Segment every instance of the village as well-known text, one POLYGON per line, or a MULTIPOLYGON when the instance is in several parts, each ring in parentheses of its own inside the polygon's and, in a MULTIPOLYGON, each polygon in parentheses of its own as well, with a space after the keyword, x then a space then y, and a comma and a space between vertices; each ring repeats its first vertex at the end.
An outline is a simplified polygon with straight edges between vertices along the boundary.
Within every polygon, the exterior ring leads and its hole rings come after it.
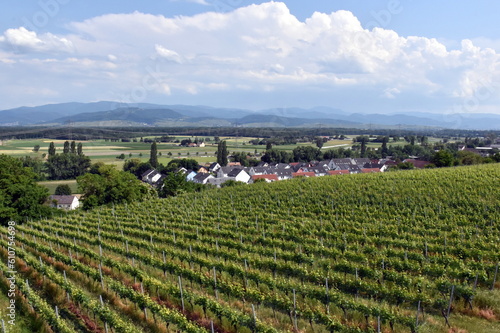
MULTIPOLYGON (((321 161, 287 163, 272 163, 260 162, 257 166, 249 167, 244 167, 238 162, 231 162, 226 166, 222 167, 220 164, 215 162, 211 164, 200 166, 197 171, 181 168, 175 171, 185 173, 186 180, 199 184, 209 184, 218 187, 229 181, 233 181, 248 184, 260 181, 271 182, 279 181, 302 177, 316 177, 365 173, 374 173, 385 172, 388 168, 397 164, 397 163, 389 159, 383 159, 371 160, 367 158, 341 158, 321 161)), ((155 169, 151 169, 142 174, 142 181, 153 186, 161 186, 163 179, 166 177, 155 169)), ((431 163, 414 159, 408 159, 402 162, 410 163, 416 168, 422 168, 431 163)))

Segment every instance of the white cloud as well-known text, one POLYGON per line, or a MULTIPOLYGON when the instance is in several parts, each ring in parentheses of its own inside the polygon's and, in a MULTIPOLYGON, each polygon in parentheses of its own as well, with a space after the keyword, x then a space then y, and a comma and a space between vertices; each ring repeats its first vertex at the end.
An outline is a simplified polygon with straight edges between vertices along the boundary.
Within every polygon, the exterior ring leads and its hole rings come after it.
POLYGON ((30 31, 23 27, 16 29, 9 29, 4 32, 3 36, 0 37, 0 44, 12 49, 15 52, 23 53, 28 52, 41 52, 54 53, 69 52, 73 51, 73 46, 72 42, 65 38, 61 38, 49 33, 38 35, 35 31, 30 31))
POLYGON ((182 57, 176 52, 163 47, 160 45, 156 45, 155 47, 157 55, 164 59, 172 61, 176 63, 181 64, 183 61, 182 57))
MULTIPOLYGON (((0 63, 15 62, 9 66, 46 66, 37 70, 46 74, 50 85, 68 88, 67 79, 79 82, 79 91, 95 101, 93 94, 98 89, 101 95, 131 94, 140 90, 143 98, 189 96, 206 97, 216 92, 222 101, 225 94, 233 92, 244 94, 255 101, 252 92, 272 91, 276 92, 299 91, 310 105, 330 103, 332 94, 341 98, 335 99, 347 106, 354 99, 363 96, 373 99, 364 104, 371 106, 376 102, 385 103, 410 96, 415 100, 445 99, 450 103, 476 95, 485 87, 494 87, 500 80, 500 55, 493 49, 484 48, 488 41, 482 40, 480 46, 474 41, 464 40, 459 48, 449 49, 436 39, 421 37, 401 37, 395 31, 378 28, 366 31, 352 12, 315 13, 304 21, 297 20, 284 3, 271 2, 239 8, 228 13, 210 12, 192 16, 167 17, 136 12, 128 14, 111 14, 69 24, 70 34, 58 36, 49 33, 39 34, 23 28, 6 30, 0 37, 0 45, 5 52, 12 52, 0 58, 0 63), (41 58, 40 53, 47 54, 47 59, 41 58), (21 53, 24 57, 22 62, 17 58, 21 53), (66 52, 72 52, 70 59, 66 52)), ((491 88, 490 100, 499 98, 500 92, 491 88)), ((203 4, 207 1, 192 1, 203 4)))

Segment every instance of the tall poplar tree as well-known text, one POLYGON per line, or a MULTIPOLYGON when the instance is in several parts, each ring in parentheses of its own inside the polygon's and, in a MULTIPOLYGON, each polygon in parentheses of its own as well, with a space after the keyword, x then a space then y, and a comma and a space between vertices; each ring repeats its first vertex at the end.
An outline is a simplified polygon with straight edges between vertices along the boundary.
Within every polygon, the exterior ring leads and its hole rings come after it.
POLYGON ((56 152, 56 148, 55 147, 54 142, 51 142, 49 146, 48 152, 48 156, 55 156, 56 152))
POLYGON ((228 160, 228 154, 226 142, 225 140, 221 141, 220 141, 218 145, 217 156, 217 163, 222 166, 227 166, 228 160))
POLYGON ((157 149, 157 145, 156 142, 157 141, 153 142, 151 146, 150 157, 149 162, 153 168, 156 168, 158 165, 157 149))
POLYGON ((69 141, 65 141, 64 143, 63 152, 64 154, 68 154, 70 151, 70 145, 69 141))

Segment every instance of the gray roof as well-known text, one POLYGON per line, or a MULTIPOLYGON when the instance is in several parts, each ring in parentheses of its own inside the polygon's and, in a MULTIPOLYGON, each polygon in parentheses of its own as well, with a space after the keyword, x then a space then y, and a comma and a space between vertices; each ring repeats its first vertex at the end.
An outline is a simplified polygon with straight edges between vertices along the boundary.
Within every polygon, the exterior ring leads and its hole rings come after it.
POLYGON ((56 200, 58 205, 71 205, 75 197, 76 196, 68 195, 52 195, 48 198, 50 198, 50 200, 56 200))

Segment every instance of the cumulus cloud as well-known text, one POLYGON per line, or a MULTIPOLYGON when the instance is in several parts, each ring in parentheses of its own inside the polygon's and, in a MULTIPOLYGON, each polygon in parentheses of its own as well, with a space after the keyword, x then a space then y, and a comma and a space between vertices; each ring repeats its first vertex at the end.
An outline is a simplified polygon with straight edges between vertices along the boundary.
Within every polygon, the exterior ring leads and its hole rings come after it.
MULTIPOLYGON (((77 80, 80 75, 102 77, 107 87, 114 81, 113 94, 119 89, 127 93, 142 90, 142 96, 156 94, 172 97, 190 95, 206 96, 215 91, 221 97, 229 92, 247 93, 249 97, 253 92, 300 91, 311 105, 330 103, 329 95, 344 98, 346 106, 353 99, 365 95, 377 101, 397 100, 411 95, 414 100, 444 98, 452 102, 457 99, 469 98, 485 87, 493 87, 500 78, 499 54, 495 50, 479 46, 466 39, 458 48, 449 50, 436 39, 415 36, 402 38, 395 31, 379 28, 366 30, 351 12, 315 13, 304 21, 297 19, 282 2, 270 2, 240 8, 227 12, 209 12, 192 16, 169 17, 140 13, 104 15, 68 25, 72 33, 62 36, 35 33, 24 28, 6 30, 0 37, 0 44, 5 51, 9 45, 16 53, 49 53, 53 59, 53 54, 79 50, 67 58, 63 55, 54 59, 77 80), (145 83, 158 76, 157 86, 145 83)), ((499 92, 492 90, 491 98, 498 98, 499 92)), ((195 0, 201 4, 207 4, 206 0, 195 0)))
POLYGON ((56 53, 63 52, 70 52, 73 50, 73 46, 72 42, 65 38, 58 37, 50 33, 39 35, 34 31, 30 31, 23 27, 16 29, 9 29, 4 32, 3 36, 0 36, 0 43, 7 47, 11 48, 15 52, 20 52, 24 53, 31 52, 52 52, 56 53))

